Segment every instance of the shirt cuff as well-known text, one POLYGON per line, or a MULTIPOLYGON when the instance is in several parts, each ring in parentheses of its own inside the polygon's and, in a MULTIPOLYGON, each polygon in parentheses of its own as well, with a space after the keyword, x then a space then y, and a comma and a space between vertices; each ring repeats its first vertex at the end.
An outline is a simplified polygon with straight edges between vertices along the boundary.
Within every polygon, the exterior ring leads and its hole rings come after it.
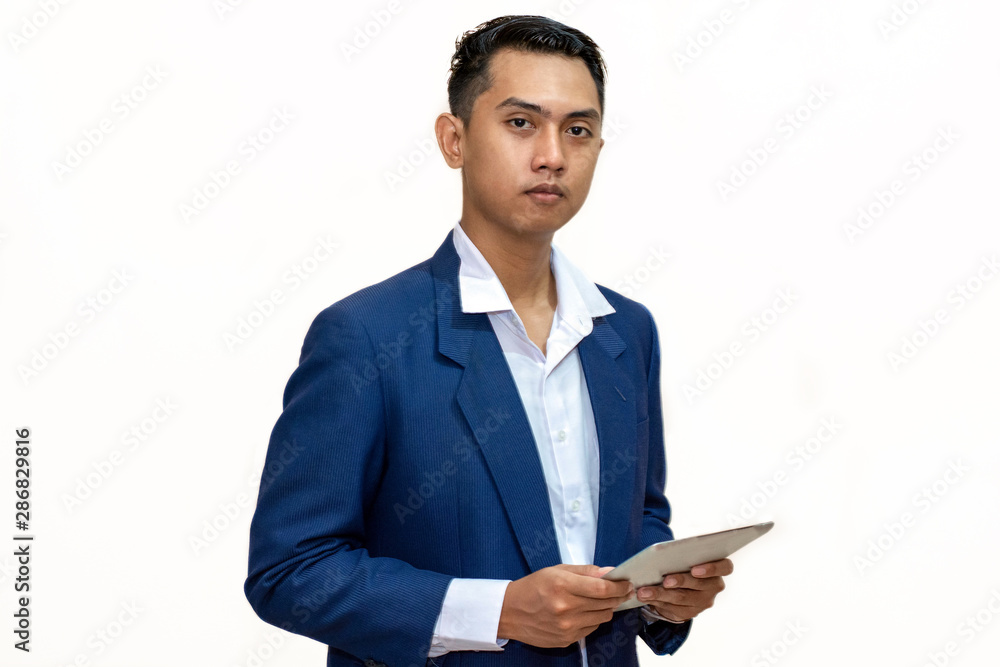
POLYGON ((433 633, 428 657, 433 658, 454 650, 501 651, 509 639, 499 639, 497 635, 501 611, 509 580, 455 578, 450 581, 433 633))
POLYGON ((652 623, 660 620, 675 624, 682 624, 682 621, 674 621, 666 618, 660 615, 647 605, 644 605, 639 608, 644 620, 648 623, 652 623))

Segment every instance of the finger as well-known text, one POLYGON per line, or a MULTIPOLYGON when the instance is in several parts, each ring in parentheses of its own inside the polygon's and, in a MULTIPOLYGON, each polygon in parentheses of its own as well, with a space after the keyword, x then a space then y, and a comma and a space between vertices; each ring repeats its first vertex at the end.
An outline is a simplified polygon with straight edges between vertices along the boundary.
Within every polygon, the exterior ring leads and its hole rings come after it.
POLYGON ((695 566, 691 571, 692 576, 697 577, 705 577, 726 576, 732 573, 734 568, 732 561, 729 558, 702 564, 695 566))
POLYGON ((694 606, 704 599, 706 592, 688 589, 664 589, 661 587, 650 586, 652 587, 641 587, 636 594, 640 602, 647 603, 667 603, 682 606, 694 606))
POLYGON ((672 589, 686 589, 704 591, 721 591, 725 586, 724 582, 722 577, 703 577, 697 578, 685 573, 666 575, 661 583, 661 588, 672 589))
POLYGON ((613 599, 620 598, 619 603, 628 599, 635 593, 633 584, 629 580, 619 581, 613 581, 601 579, 593 579, 586 584, 580 594, 593 598, 602 599, 613 599))
POLYGON ((594 627, 613 619, 613 614, 612 609, 608 608, 603 609, 589 610, 583 610, 579 612, 577 619, 579 623, 594 627))
POLYGON ((687 573, 676 573, 665 576, 661 583, 661 587, 666 588, 678 588, 680 589, 697 587, 702 583, 701 580, 694 577, 687 573))
MULTIPOLYGON (((577 613, 593 613, 601 615, 606 615, 613 612, 618 606, 627 601, 634 598, 634 592, 630 592, 629 594, 621 596, 605 597, 591 597, 580 595, 574 595, 574 604, 577 613)), ((605 619, 597 622, 604 622, 605 619)))
POLYGON ((629 598, 635 590, 632 584, 629 580, 614 581, 593 576, 581 575, 576 575, 572 580, 571 592, 581 596, 600 599, 622 598, 621 602, 629 598))
POLYGON ((713 605, 717 592, 685 589, 665 589, 654 587, 649 587, 649 597, 643 597, 645 591, 641 588, 638 595, 639 602, 648 603, 667 604, 679 607, 687 607, 696 608, 700 611, 713 605))
POLYGON ((600 571, 606 568, 600 568, 592 564, 559 564, 552 567, 565 571, 584 576, 603 576, 603 572, 600 571))
POLYGON ((597 578, 603 578, 605 574, 615 569, 614 566, 605 566, 601 567, 591 564, 580 565, 572 564, 561 564, 556 566, 561 569, 575 574, 597 578))

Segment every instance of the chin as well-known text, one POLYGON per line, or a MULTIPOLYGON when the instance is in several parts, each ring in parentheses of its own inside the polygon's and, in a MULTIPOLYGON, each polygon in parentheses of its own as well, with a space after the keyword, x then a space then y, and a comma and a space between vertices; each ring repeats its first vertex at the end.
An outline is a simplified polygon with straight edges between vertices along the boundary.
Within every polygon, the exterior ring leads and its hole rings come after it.
POLYGON ((515 223, 517 230, 522 233, 553 233, 565 225, 573 216, 566 216, 564 212, 558 212, 552 211, 549 215, 535 216, 529 216, 515 223))

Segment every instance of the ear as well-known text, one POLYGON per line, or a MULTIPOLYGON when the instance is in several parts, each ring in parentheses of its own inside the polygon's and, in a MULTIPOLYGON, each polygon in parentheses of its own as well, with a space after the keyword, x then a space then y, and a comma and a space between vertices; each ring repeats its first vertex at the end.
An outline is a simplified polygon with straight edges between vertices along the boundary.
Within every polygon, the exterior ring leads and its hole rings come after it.
POLYGON ((464 131, 464 125, 461 119, 446 112, 439 115, 435 122, 435 132, 439 148, 448 166, 454 169, 458 169, 464 167, 464 157, 462 153, 462 142, 464 131))

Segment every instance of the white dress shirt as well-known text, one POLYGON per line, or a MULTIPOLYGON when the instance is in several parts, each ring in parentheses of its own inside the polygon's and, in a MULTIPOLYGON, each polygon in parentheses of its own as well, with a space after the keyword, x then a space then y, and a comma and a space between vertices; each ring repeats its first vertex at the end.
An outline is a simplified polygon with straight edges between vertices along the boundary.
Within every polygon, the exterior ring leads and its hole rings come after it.
MULTIPOLYGON (((542 466, 561 560, 568 564, 592 564, 596 541, 597 513, 599 505, 599 450, 594 416, 576 344, 593 331, 593 318, 616 311, 591 281, 552 244, 549 261, 556 282, 557 306, 546 344, 546 355, 530 340, 497 275, 457 222, 454 227, 453 241, 460 260, 459 287, 462 312, 486 312, 506 358, 526 412, 542 466)), ((501 650, 508 640, 496 636, 508 580, 457 578, 450 583, 433 634, 429 658, 455 650, 501 650)), ((642 607, 647 622, 663 618, 642 607)), ((579 641, 584 666, 587 662, 584 638, 579 641)))

